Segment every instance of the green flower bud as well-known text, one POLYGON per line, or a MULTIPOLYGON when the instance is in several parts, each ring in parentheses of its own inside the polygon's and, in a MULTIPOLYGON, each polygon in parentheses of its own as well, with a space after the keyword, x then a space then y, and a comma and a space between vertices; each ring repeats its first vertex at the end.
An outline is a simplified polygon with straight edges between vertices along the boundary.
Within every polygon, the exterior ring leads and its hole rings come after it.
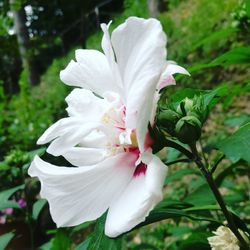
POLYGON ((179 119, 181 118, 179 114, 176 112, 172 110, 163 110, 159 113, 158 118, 158 123, 159 127, 160 127, 165 130, 168 134, 173 135, 175 134, 175 126, 179 119))
POLYGON ((179 113, 181 113, 185 115, 190 111, 192 110, 194 103, 194 101, 193 100, 186 97, 178 106, 176 111, 179 113))
POLYGON ((200 138, 202 125, 198 118, 197 117, 192 115, 193 116, 186 116, 180 119, 177 123, 175 129, 176 135, 178 139, 182 142, 186 144, 196 141, 200 138))

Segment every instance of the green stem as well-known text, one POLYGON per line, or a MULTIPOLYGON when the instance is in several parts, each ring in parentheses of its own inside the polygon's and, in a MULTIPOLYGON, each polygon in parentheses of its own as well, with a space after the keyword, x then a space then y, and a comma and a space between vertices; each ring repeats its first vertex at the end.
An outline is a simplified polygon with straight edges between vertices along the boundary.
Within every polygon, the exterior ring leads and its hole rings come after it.
POLYGON ((214 173, 216 169, 219 164, 225 157, 224 153, 215 163, 211 168, 210 172, 213 173, 214 173))
POLYGON ((182 162, 187 163, 193 162, 191 160, 187 158, 182 158, 184 159, 179 159, 174 161, 166 162, 164 163, 168 166, 178 163, 182 162))
POLYGON ((191 144, 190 147, 194 156, 195 156, 195 162, 198 167, 205 178, 217 201, 228 223, 228 226, 235 235, 239 241, 243 249, 249 249, 247 244, 242 236, 239 232, 234 222, 232 215, 228 210, 224 201, 214 180, 211 172, 208 171, 202 162, 198 154, 197 149, 195 144, 191 144))
POLYGON ((179 144, 175 142, 170 140, 166 140, 165 142, 165 146, 167 147, 171 147, 176 149, 182 153, 190 159, 190 161, 195 161, 196 164, 205 178, 218 203, 228 223, 228 226, 237 238, 239 241, 242 248, 242 249, 247 250, 249 249, 248 245, 242 236, 239 232, 234 222, 232 215, 228 210, 223 199, 215 182, 212 176, 212 173, 208 171, 208 170, 203 163, 200 158, 195 143, 189 145, 191 149, 192 152, 191 152, 179 144))
POLYGON ((206 167, 208 167, 209 163, 208 165, 208 160, 206 156, 204 151, 203 150, 203 146, 201 138, 199 141, 201 149, 202 154, 206 167))
POLYGON ((165 142, 165 147, 171 147, 176 149, 182 153, 190 159, 191 161, 194 160, 194 156, 189 150, 177 143, 171 140, 166 139, 165 142))

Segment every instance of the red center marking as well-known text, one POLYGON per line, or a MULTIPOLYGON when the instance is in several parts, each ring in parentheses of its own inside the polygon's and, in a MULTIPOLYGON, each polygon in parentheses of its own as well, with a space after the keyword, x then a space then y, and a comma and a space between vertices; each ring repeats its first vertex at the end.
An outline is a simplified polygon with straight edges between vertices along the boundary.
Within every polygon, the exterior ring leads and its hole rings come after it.
POLYGON ((136 168, 133 175, 135 177, 140 176, 142 174, 146 175, 145 174, 147 169, 147 165, 141 162, 136 168))

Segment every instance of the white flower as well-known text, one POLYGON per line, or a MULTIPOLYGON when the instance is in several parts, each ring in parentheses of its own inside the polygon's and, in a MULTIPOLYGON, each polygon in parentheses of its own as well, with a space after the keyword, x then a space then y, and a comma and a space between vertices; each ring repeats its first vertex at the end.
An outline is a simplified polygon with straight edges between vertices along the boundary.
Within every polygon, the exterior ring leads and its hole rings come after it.
POLYGON ((36 156, 29 169, 29 175, 39 177, 41 184, 41 196, 48 200, 52 217, 59 227, 76 225, 86 221, 95 220, 108 210, 105 228, 106 235, 113 237, 130 230, 139 223, 143 221, 156 204, 162 199, 162 186, 168 169, 151 151, 152 141, 149 136, 147 128, 149 121, 153 122, 159 89, 170 84, 174 84, 173 73, 180 73, 188 74, 186 70, 175 64, 165 61, 166 53, 166 37, 159 22, 154 19, 145 19, 130 17, 109 35, 107 25, 101 24, 104 35, 102 41, 102 46, 104 53, 94 50, 76 50, 76 61, 72 60, 66 68, 60 74, 61 80, 67 84, 80 87, 73 90, 66 99, 69 117, 61 119, 49 128, 38 140, 39 144, 51 143, 47 150, 51 154, 55 156, 61 155, 76 167, 59 167, 45 162, 36 156))
POLYGON ((212 249, 213 250, 238 250, 240 249, 238 240, 236 237, 228 227, 224 226, 221 226, 214 232, 215 236, 210 237, 209 236, 208 241, 212 249))

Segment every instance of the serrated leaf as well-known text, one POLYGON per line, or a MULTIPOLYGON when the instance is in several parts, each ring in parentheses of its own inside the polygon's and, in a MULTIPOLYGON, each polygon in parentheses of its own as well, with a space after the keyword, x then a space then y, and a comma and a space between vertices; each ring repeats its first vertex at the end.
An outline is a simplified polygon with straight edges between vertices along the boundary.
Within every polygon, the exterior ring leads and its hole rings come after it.
POLYGON ((248 122, 248 123, 239 128, 234 134, 217 143, 217 147, 234 163, 241 159, 248 161, 246 162, 250 162, 250 156, 249 152, 250 146, 250 122, 248 122))
POLYGON ((36 201, 33 206, 32 211, 32 216, 34 220, 38 220, 37 219, 40 213, 47 201, 44 199, 40 199, 36 201))
POLYGON ((7 233, 5 234, 0 236, 0 250, 4 250, 7 246, 11 240, 14 236, 14 233, 10 232, 11 233, 7 233))

